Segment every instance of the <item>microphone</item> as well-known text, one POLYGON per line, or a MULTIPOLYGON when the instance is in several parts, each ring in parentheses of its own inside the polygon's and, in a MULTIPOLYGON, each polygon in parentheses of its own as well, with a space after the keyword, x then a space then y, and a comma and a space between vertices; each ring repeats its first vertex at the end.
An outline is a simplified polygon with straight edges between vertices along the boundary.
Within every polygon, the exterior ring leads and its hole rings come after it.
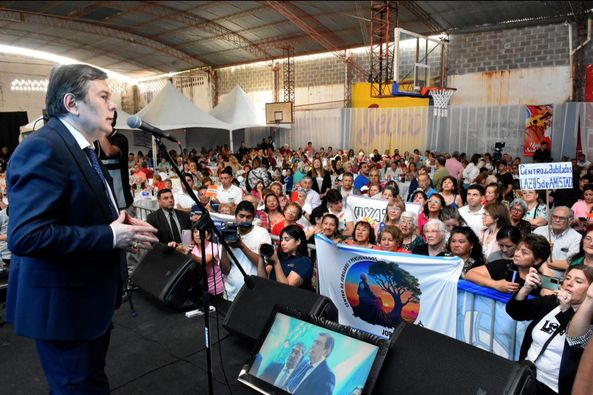
POLYGON ((135 129, 140 129, 150 133, 156 136, 167 139, 175 143, 182 144, 168 133, 146 122, 142 121, 140 117, 136 115, 127 118, 127 123, 128 127, 135 129))

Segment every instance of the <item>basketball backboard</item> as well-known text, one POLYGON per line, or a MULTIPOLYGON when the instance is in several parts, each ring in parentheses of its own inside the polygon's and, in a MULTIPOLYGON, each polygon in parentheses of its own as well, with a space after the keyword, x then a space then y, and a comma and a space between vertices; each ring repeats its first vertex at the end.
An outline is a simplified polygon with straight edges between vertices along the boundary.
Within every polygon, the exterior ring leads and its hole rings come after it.
POLYGON ((444 42, 436 38, 426 36, 400 28, 394 28, 394 35, 395 50, 394 57, 394 73, 393 80, 398 83, 398 88, 399 92, 406 93, 418 92, 424 87, 430 87, 441 86, 443 79, 442 63, 444 51, 444 42))

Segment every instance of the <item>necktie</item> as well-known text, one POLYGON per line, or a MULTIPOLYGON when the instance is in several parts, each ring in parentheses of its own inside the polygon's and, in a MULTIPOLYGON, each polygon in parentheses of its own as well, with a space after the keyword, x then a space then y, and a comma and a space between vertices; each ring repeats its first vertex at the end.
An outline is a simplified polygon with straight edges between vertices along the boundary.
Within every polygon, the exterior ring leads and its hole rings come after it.
POLYGON ((92 167, 101 185, 103 186, 104 192, 106 194, 109 206, 112 211, 116 216, 118 215, 117 211, 113 206, 110 195, 109 191, 107 188, 107 183, 100 166, 99 161, 94 150, 90 147, 83 148, 83 150, 89 159, 92 167))
POLYGON ((174 214, 172 210, 169 214, 169 216, 172 232, 173 238, 175 242, 180 243, 181 241, 181 237, 174 218, 174 214))
POLYGON ((294 392, 302 382, 305 376, 314 366, 307 362, 301 365, 300 369, 292 375, 288 382, 286 386, 289 392, 294 392))

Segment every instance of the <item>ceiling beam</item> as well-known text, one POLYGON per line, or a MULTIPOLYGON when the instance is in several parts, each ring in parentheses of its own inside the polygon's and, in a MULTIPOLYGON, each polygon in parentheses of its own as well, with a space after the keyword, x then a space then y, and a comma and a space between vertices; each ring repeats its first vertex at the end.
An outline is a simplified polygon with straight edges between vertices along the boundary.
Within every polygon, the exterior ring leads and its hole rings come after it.
MULTIPOLYGON (((345 51, 339 49, 339 44, 343 45, 342 41, 335 35, 328 30, 320 31, 303 20, 299 15, 309 15, 297 7, 288 2, 272 1, 265 1, 269 6, 310 36, 313 39, 344 62, 350 62, 355 72, 365 79, 368 79, 368 72, 351 58, 347 56, 345 51)), ((323 27, 314 17, 311 21, 315 20, 317 25, 323 27)))
POLYGON ((190 27, 202 30, 219 35, 221 39, 229 42, 237 46, 245 46, 249 52, 254 53, 257 57, 264 58, 272 56, 268 52, 260 48, 255 44, 249 40, 217 23, 196 15, 183 12, 182 14, 176 9, 166 6, 161 3, 147 2, 149 4, 155 6, 146 10, 146 13, 156 16, 163 19, 171 19, 184 24, 190 27))
MULTIPOLYGON (((268 8, 264 6, 253 8, 254 9, 245 10, 232 14, 227 15, 223 17, 216 19, 210 21, 214 23, 220 24, 220 22, 227 21, 233 22, 231 18, 236 18, 241 17, 245 15, 250 15, 260 10, 268 8)), ((161 37, 173 34, 189 29, 195 29, 195 26, 184 26, 179 28, 173 29, 159 34, 161 37)), ((235 34, 239 35, 244 32, 248 32, 252 29, 246 29, 235 31, 235 34)), ((215 35, 213 36, 203 38, 206 40, 217 39, 220 36, 215 35)), ((259 26, 255 27, 259 29, 259 26)), ((150 21, 146 23, 151 23, 150 21)))
POLYGON ((420 22, 426 24, 429 30, 429 32, 422 33, 426 35, 430 35, 429 33, 438 34, 444 32, 446 29, 442 26, 435 20, 423 9, 418 5, 416 1, 403 0, 398 3, 404 7, 414 15, 420 18, 420 22))
POLYGON ((28 11, 20 11, 0 8, 0 19, 11 21, 15 23, 24 23, 39 26, 47 26, 66 30, 82 32, 96 35, 100 37, 108 37, 121 40, 130 43, 147 47, 166 54, 183 61, 187 63, 192 67, 208 66, 205 62, 186 53, 158 41, 119 29, 114 28, 100 23, 92 23, 75 21, 67 17, 52 16, 28 11))

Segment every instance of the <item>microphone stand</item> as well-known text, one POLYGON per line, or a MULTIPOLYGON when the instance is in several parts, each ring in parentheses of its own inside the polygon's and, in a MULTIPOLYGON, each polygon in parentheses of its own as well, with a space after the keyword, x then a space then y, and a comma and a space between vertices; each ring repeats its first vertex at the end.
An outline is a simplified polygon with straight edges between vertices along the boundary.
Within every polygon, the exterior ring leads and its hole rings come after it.
POLYGON ((248 288, 253 289, 254 283, 252 279, 248 276, 243 268, 215 225, 209 213, 196 196, 194 192, 189 186, 179 168, 169 153, 160 136, 153 133, 155 141, 159 147, 160 151, 164 152, 175 173, 178 175, 188 194, 203 213, 198 223, 200 231, 202 262, 201 266, 203 286, 204 320, 204 329, 206 353, 209 394, 214 395, 213 386, 212 357, 210 339, 210 327, 209 312, 210 306, 209 301, 210 299, 208 289, 208 277, 205 262, 206 253, 205 250, 205 231, 216 234, 220 242, 231 258, 233 263, 237 266, 244 278, 245 283, 248 288))

